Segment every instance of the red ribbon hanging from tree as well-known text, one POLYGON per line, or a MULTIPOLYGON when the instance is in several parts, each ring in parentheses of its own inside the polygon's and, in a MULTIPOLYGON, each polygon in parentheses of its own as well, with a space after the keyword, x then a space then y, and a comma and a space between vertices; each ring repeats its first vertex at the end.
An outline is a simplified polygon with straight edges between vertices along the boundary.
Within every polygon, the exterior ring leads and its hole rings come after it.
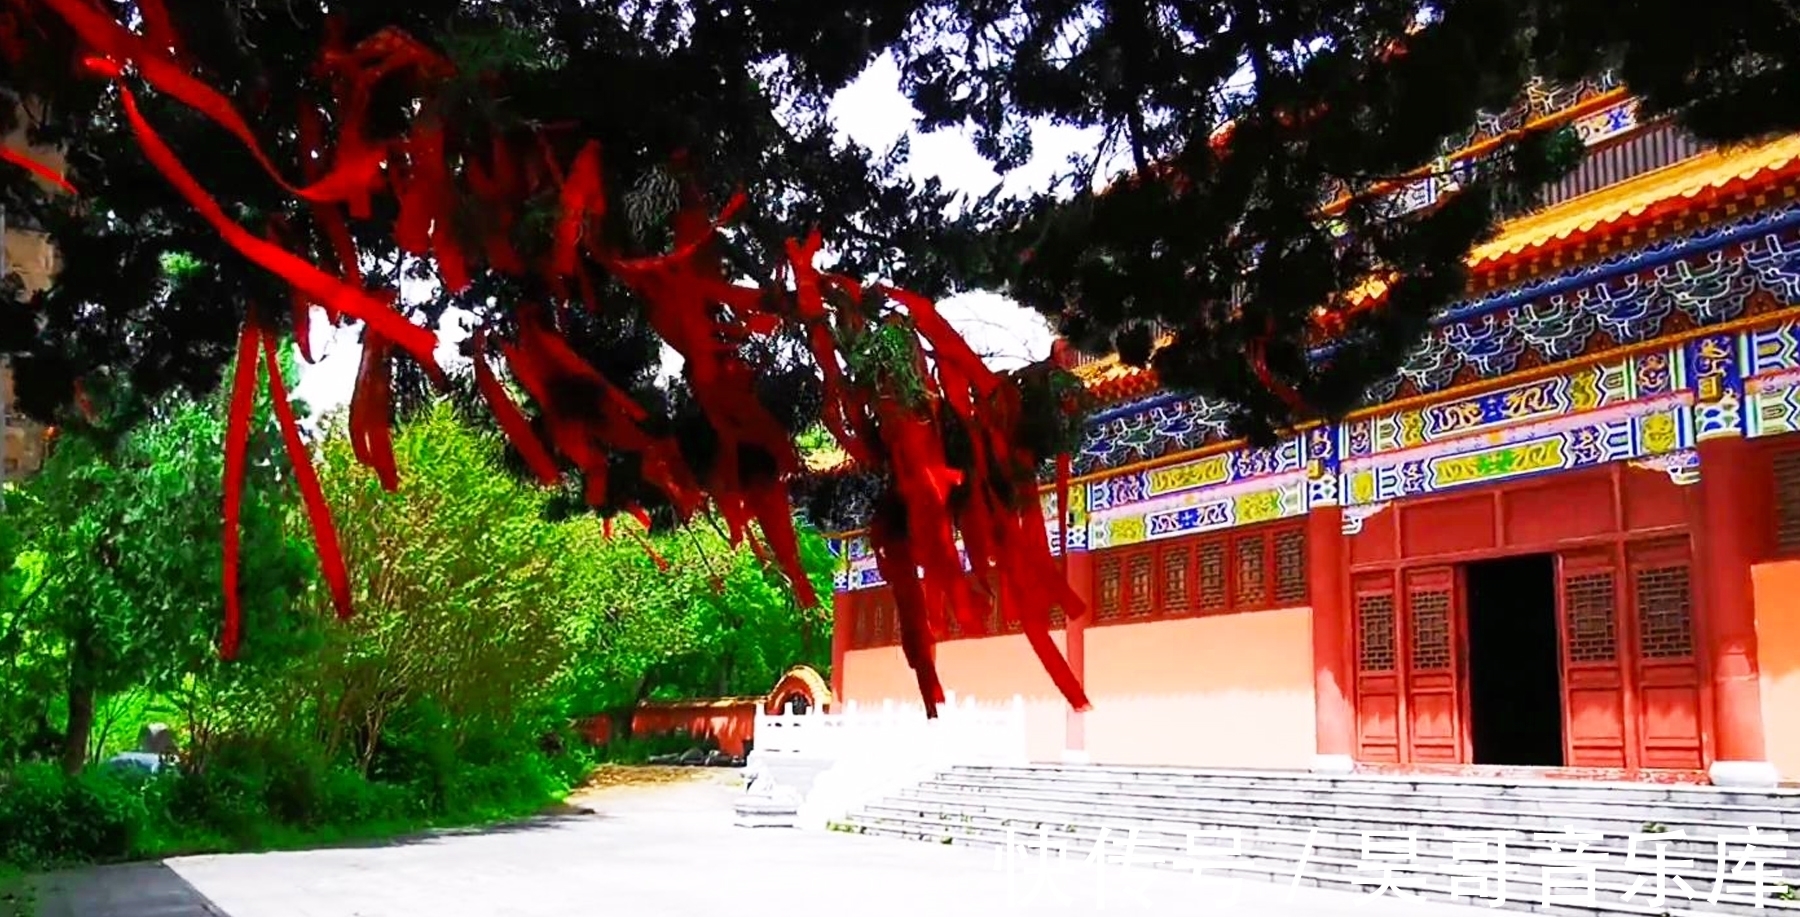
POLYGON ((227 420, 224 471, 224 530, 223 585, 225 605, 224 629, 221 640, 221 656, 228 660, 235 658, 241 637, 242 613, 239 583, 239 565, 241 544, 240 523, 244 471, 253 410, 258 362, 259 332, 253 320, 247 320, 241 328, 227 420))
MULTIPOLYGON (((560 479, 552 448, 585 474, 590 502, 605 501, 608 461, 618 452, 638 455, 645 480, 663 491, 683 521, 713 502, 729 524, 734 543, 748 538, 759 555, 753 520, 805 605, 817 602, 802 566, 785 484, 799 463, 790 438, 752 392, 757 373, 740 348, 751 336, 773 334, 785 318, 798 321, 825 380, 824 423, 856 463, 891 476, 894 501, 871 527, 877 560, 899 599, 903 646, 929 707, 943 699, 932 647, 947 606, 965 625, 981 616, 956 543, 960 532, 975 572, 999 579, 1004 615, 1020 624, 1057 685, 1077 708, 1087 705, 1078 682, 1049 637, 1050 608, 1076 618, 1085 611, 1061 574, 1046 539, 1031 457, 1011 442, 1020 422, 1019 392, 986 367, 925 298, 881 286, 869 291, 904 311, 919 339, 913 365, 925 390, 917 404, 847 374, 831 324, 835 316, 853 334, 870 328, 861 284, 814 268, 822 242, 817 233, 787 247, 795 284, 790 304, 771 306, 766 291, 728 283, 715 250, 718 232, 746 203, 739 192, 713 217, 682 160, 683 195, 672 252, 629 258, 608 249, 603 226, 608 214, 598 143, 584 144, 565 173, 544 131, 529 134, 543 156, 517 156, 499 134, 485 137, 491 157, 456 148, 441 124, 418 122, 398 144, 370 143, 363 132, 371 89, 378 80, 408 69, 421 84, 447 76, 449 64, 403 35, 388 31, 346 50, 334 38, 319 69, 337 95, 336 142, 327 148, 323 113, 307 104, 298 118, 305 187, 289 184, 224 97, 201 83, 180 60, 179 44, 161 6, 144 11, 148 39, 134 34, 83 0, 45 0, 92 48, 91 68, 116 80, 127 118, 147 158, 231 247, 293 286, 296 332, 304 335, 311 304, 367 325, 349 432, 358 457, 391 489, 398 484, 391 437, 391 362, 396 348, 414 358, 436 382, 435 335, 396 312, 392 297, 362 289, 355 247, 341 209, 366 217, 373 194, 391 192, 401 205, 394 239, 403 250, 432 262, 450 290, 467 286, 474 261, 452 233, 459 177, 496 217, 480 247, 491 270, 526 271, 506 238, 520 201, 552 182, 561 207, 541 277, 557 292, 573 276, 588 307, 598 307, 587 265, 600 265, 637 294, 653 329, 684 358, 687 380, 721 443, 723 459, 702 488, 671 438, 647 431, 645 410, 574 353, 541 306, 518 307, 516 342, 497 341, 514 378, 539 407, 547 436, 541 441, 486 364, 486 329, 475 340, 477 388, 540 482, 560 479), (150 85, 193 108, 235 135, 275 182, 307 205, 338 260, 336 277, 232 222, 143 118, 121 74, 133 65, 150 85), (966 470, 950 467, 944 438, 951 424, 967 431, 977 457, 966 470), (757 447, 774 459, 775 469, 745 481, 738 463, 739 447, 757 447), (827 290, 847 301, 833 309, 827 290)), ((242 471, 259 341, 269 362, 276 401, 287 405, 271 338, 249 321, 242 332, 227 440, 227 655, 235 652, 241 629, 236 567, 242 471)), ((277 408, 340 614, 348 608, 348 583, 315 479, 298 470, 306 453, 290 408, 277 408)), ((1066 461, 1058 478, 1059 506, 1066 505, 1066 461)), ((626 508, 649 526, 641 506, 626 508)))

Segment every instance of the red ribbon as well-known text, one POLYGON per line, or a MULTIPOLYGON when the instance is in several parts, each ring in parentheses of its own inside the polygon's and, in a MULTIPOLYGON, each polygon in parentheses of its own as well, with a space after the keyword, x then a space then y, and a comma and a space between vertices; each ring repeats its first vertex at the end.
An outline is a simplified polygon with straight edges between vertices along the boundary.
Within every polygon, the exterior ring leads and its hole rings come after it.
MULTIPOLYGON (((890 474, 894 500, 870 530, 878 565, 896 591, 903 650, 932 713, 945 695, 934 664, 935 635, 951 610, 968 630, 986 627, 981 598, 997 580, 1002 614, 1020 625, 1057 686, 1078 709, 1088 702, 1049 634, 1049 611, 1060 606, 1071 619, 1086 613, 1050 551, 1029 454, 1015 443, 1021 408, 1019 391, 987 367, 926 298, 884 286, 873 289, 908 314, 921 340, 914 359, 925 389, 925 405, 899 403, 895 394, 860 386, 844 370, 832 322, 851 334, 869 330, 860 284, 813 267, 823 242, 816 232, 786 248, 795 283, 792 308, 770 307, 763 290, 728 283, 715 247, 719 229, 746 205, 740 191, 713 217, 692 176, 684 174, 673 252, 625 259, 605 244, 607 205, 600 147, 587 142, 564 175, 543 129, 531 133, 543 156, 519 159, 501 135, 487 137, 493 155, 485 163, 436 123, 416 123, 403 143, 369 142, 364 123, 375 83, 406 68, 428 81, 449 73, 449 64, 398 32, 385 32, 347 50, 334 38, 318 70, 337 96, 335 145, 327 151, 324 114, 308 104, 299 113, 305 187, 288 185, 227 99, 197 80, 184 64, 162 0, 145 0, 145 38, 135 35, 84 0, 45 0, 99 55, 89 65, 118 81, 125 112, 148 159, 235 250, 288 282, 304 350, 311 303, 367 325, 350 419, 352 448, 391 491, 398 484, 391 430, 391 348, 399 347, 441 383, 435 335, 405 319, 388 296, 365 291, 343 207, 358 218, 371 212, 371 196, 390 185, 401 207, 394 238, 403 250, 434 261, 446 288, 469 285, 471 257, 454 234, 460 163, 468 188, 496 218, 480 249, 490 268, 519 274, 527 270, 508 238, 520 201, 553 186, 561 207, 548 258, 532 267, 561 299, 570 285, 594 309, 594 263, 641 296, 650 326, 685 359, 685 375, 720 442, 721 458, 704 490, 694 479, 673 439, 649 432, 645 410, 574 351, 539 306, 519 308, 517 343, 497 342, 514 376, 541 411, 547 434, 542 441, 487 364, 485 330, 475 340, 476 386, 539 481, 552 485, 560 476, 552 448, 583 472, 590 503, 606 500, 608 461, 614 452, 636 453, 646 482, 662 490, 684 522, 712 500, 730 527, 732 540, 762 554, 752 520, 804 605, 818 601, 802 566, 785 480, 799 465, 790 437, 754 394, 756 370, 742 355, 743 342, 797 319, 825 379, 824 423, 856 463, 890 474), (308 203, 339 264, 335 277, 231 221, 144 119, 120 72, 134 64, 147 82, 234 133, 279 185, 308 203), (948 465, 944 433, 958 423, 973 442, 973 460, 965 471, 948 465), (774 457, 775 472, 744 481, 737 452, 754 445, 774 457), (956 544, 959 531, 981 586, 965 574, 956 544), (835 311, 826 302, 827 287, 851 304, 835 311), (566 404, 569 392, 591 393, 591 404, 566 404)), ((227 440, 226 655, 233 653, 242 627, 236 595, 241 484, 260 340, 283 431, 340 615, 348 610, 349 590, 336 537, 276 365, 274 341, 249 321, 242 331, 227 440)), ((1069 462, 1058 459, 1058 505, 1067 516, 1069 462)), ((633 530, 661 570, 668 564, 633 530)), ((1260 340, 1251 353, 1263 376, 1260 340)), ((626 509, 649 527, 641 506, 626 509)))
POLYGON ((224 532, 223 585, 225 604, 225 618, 221 644, 221 656, 228 660, 235 658, 241 638, 242 622, 241 594, 239 589, 240 525, 243 480, 253 407, 258 363, 257 349, 259 333, 253 321, 246 321, 240 332, 235 373, 229 402, 224 469, 224 532))
POLYGON ((398 473, 392 445, 391 414, 391 367, 387 343, 372 329, 366 329, 363 338, 363 351, 348 419, 349 433, 354 453, 363 464, 374 469, 384 490, 392 492, 398 488, 398 473))
POLYGON ((46 165, 9 147, 0 146, 0 158, 26 169, 45 181, 70 194, 78 194, 77 190, 63 175, 46 165))
POLYGON ((347 619, 352 613, 350 584, 337 533, 310 454, 301 435, 297 419, 287 395, 280 369, 276 341, 272 336, 262 335, 264 359, 268 370, 271 396, 289 458, 310 522, 323 577, 331 594, 337 615, 347 619))
MULTIPOLYGON (((218 232, 226 242, 250 260, 278 275, 309 297, 367 323, 371 329, 398 344, 422 364, 435 369, 435 337, 431 331, 407 321, 387 304, 368 292, 348 286, 274 244, 254 236, 226 215, 220 205, 201 187, 157 133, 146 123, 129 88, 121 80, 118 87, 128 118, 148 159, 218 232)), ((117 77, 117 67, 89 59, 92 65, 117 77)))
POLYGON ((518 449, 525 462, 540 482, 546 486, 554 486, 560 479, 560 473, 555 463, 531 427, 528 421, 500 384, 486 360, 486 329, 477 329, 473 345, 474 374, 478 390, 489 405, 508 440, 518 449))

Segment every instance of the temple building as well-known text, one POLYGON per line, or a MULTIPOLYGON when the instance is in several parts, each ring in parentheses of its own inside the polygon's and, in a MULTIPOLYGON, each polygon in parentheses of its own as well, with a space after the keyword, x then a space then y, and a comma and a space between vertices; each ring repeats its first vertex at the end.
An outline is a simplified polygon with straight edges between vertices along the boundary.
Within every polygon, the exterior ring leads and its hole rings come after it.
MULTIPOLYGON (((1668 123, 1640 121, 1634 100, 1603 77, 1578 86, 1538 87, 1514 109, 1488 117, 1439 167, 1391 190, 1406 207, 1427 207, 1498 136, 1527 124, 1574 123, 1589 151, 1535 211, 1471 254, 1474 283, 1363 409, 1337 424, 1310 426, 1268 450, 1226 440, 1222 405, 1160 390, 1154 375, 1107 358, 1070 360, 1103 407, 1091 419, 1067 507, 1046 487, 1044 502, 1072 584, 1091 600, 1088 618, 1063 623, 1055 634, 1094 701, 1089 713, 1070 712, 1018 632, 942 640, 936 656, 947 689, 988 702, 1026 696, 1033 758, 1113 764, 1600 778, 1768 786, 1800 778, 1800 435, 1800 136, 1729 150, 1706 150, 1668 123)), ((841 701, 917 703, 917 686, 898 646, 893 601, 854 531, 839 536, 833 691, 841 701)))
POLYGON ((12 370, 4 359, 0 357, 0 462, 4 462, 0 483, 13 481, 33 473, 42 465, 47 445, 43 429, 17 413, 12 402, 12 370))
MULTIPOLYGON (((19 414, 15 409, 13 368, 4 355, 0 355, 0 483, 16 480, 34 473, 42 464, 47 453, 48 439, 46 428, 19 414)), ((54 276, 55 266, 54 252, 44 234, 8 224, 0 217, 0 275, 17 274, 28 291, 47 288, 54 276)))

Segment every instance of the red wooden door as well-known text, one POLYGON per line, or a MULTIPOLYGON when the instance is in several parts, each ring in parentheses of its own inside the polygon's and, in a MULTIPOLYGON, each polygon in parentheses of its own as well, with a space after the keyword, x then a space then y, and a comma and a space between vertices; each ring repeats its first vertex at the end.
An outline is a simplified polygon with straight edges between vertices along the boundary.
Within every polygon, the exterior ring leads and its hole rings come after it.
POLYGON ((1699 770, 1703 767, 1701 682, 1693 623, 1693 582, 1689 541, 1682 538, 1630 546, 1628 550, 1637 670, 1636 689, 1636 721, 1641 767, 1699 770))
POLYGON ((1558 558, 1558 617, 1562 638, 1565 762, 1574 767, 1635 767, 1628 754, 1626 701, 1623 656, 1619 649, 1620 587, 1616 548, 1610 547, 1564 552, 1558 558))
POLYGON ((1359 760, 1376 763, 1401 763, 1401 703, 1397 621, 1397 605, 1392 573, 1383 572, 1356 577, 1352 584, 1357 669, 1355 707, 1357 712, 1359 760))
POLYGON ((1456 630, 1463 616, 1459 613, 1462 599, 1460 567, 1441 566, 1405 571, 1406 705, 1410 761, 1414 763, 1461 763, 1465 755, 1460 713, 1458 644, 1456 630))

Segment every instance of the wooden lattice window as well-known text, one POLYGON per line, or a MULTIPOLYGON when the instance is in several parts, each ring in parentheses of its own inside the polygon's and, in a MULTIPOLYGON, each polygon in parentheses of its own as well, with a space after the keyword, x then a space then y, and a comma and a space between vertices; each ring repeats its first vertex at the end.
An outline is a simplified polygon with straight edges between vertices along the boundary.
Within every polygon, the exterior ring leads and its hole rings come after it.
POLYGON ((1183 537, 1103 551, 1094 555, 1094 603, 1096 621, 1154 618, 1253 611, 1304 605, 1309 588, 1304 528, 1285 524, 1183 537))
POLYGON ((997 575, 990 575, 987 579, 988 588, 993 598, 992 603, 992 632, 1019 633, 1023 632, 1023 622, 1016 620, 1007 620, 1001 586, 997 575))
POLYGON ((1274 539, 1274 598, 1276 606, 1289 607, 1305 604, 1308 598, 1306 538, 1304 529, 1294 528, 1278 532, 1274 539))
POLYGON ((1225 539, 1219 538, 1201 542, 1197 547, 1196 577, 1197 581, 1198 604, 1200 611, 1223 611, 1228 607, 1227 546, 1225 539))
POLYGON ((1388 593, 1358 594, 1356 608, 1358 623, 1357 633, 1358 667, 1361 673, 1378 673, 1395 671, 1396 662, 1395 631, 1395 604, 1393 595, 1388 593))
POLYGON ((982 635, 978 632, 965 628, 962 615, 971 612, 978 614, 985 623, 987 610, 991 602, 989 593, 985 591, 980 581, 971 577, 968 581, 969 591, 966 595, 968 607, 958 609, 956 598, 947 599, 944 610, 947 638, 953 639, 982 635))
POLYGON ((1160 612, 1166 614, 1179 614, 1190 610, 1192 605, 1191 585, 1193 545, 1185 543, 1165 545, 1160 554, 1160 612))
POLYGON ((1095 563, 1096 599, 1096 619, 1107 620, 1118 617, 1122 612, 1123 575, 1121 557, 1116 553, 1106 553, 1097 558, 1095 563))
POLYGON ((1261 534, 1240 536, 1234 543, 1234 587, 1233 605, 1240 610, 1264 606, 1268 600, 1266 536, 1261 534))
POLYGON ((1614 575, 1609 571, 1597 571, 1569 576, 1564 583, 1566 643, 1570 662, 1577 663, 1609 662, 1616 659, 1616 593, 1614 575))
POLYGON ((1410 598, 1410 667, 1415 672, 1447 670, 1451 668, 1451 618, 1452 596, 1448 591, 1435 590, 1413 593, 1410 598))
POLYGON ((1126 600, 1126 614, 1131 617, 1141 617, 1150 615, 1154 610, 1155 557, 1151 551, 1145 550, 1132 555, 1129 561, 1126 600))
POLYGON ((862 644, 865 648, 878 646, 880 642, 879 626, 880 622, 879 594, 874 592, 864 594, 859 613, 861 619, 863 640, 862 644))
POLYGON ((1777 553, 1784 555, 1800 554, 1800 449, 1789 449, 1776 454, 1773 460, 1773 497, 1775 524, 1775 545, 1777 553))
POLYGON ((852 629, 851 646, 858 649, 867 648, 873 645, 871 629, 873 615, 869 594, 852 594, 850 613, 852 629))
POLYGON ((1022 631, 1023 626, 1006 620, 1006 608, 1001 602, 1001 580, 990 573, 980 581, 985 582, 988 593, 988 632, 994 633, 1022 631))
POLYGON ((1640 653, 1644 658, 1665 659, 1691 658, 1694 652, 1689 565, 1679 564, 1640 567, 1634 571, 1634 596, 1638 612, 1640 653))
POLYGON ((896 604, 890 592, 884 590, 873 602, 875 621, 872 627, 874 646, 888 646, 899 642, 899 625, 896 604))

